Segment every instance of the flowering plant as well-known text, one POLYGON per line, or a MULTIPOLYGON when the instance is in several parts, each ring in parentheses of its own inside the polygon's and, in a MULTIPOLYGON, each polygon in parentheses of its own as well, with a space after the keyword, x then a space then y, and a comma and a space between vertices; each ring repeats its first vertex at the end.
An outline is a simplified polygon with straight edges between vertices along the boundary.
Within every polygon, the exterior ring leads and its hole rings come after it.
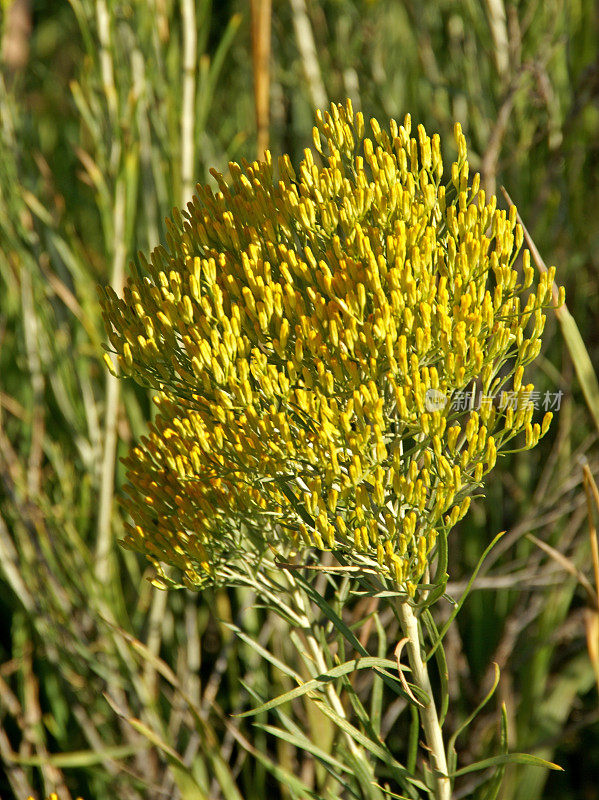
POLYGON ((184 215, 176 211, 169 227, 169 251, 159 247, 127 286, 121 300, 107 287, 102 301, 109 335, 123 373, 159 391, 155 399, 160 412, 147 437, 127 458, 131 514, 136 522, 126 542, 155 559, 179 565, 188 584, 200 585, 236 557, 260 556, 266 545, 330 549, 349 561, 375 568, 413 595, 436 545, 467 511, 471 497, 508 443, 524 431, 526 448, 534 446, 550 422, 532 423, 531 384, 523 385, 524 367, 539 354, 545 307, 551 303, 553 270, 529 293, 534 273, 528 251, 523 252, 521 275, 514 265, 523 240, 513 206, 508 215, 480 190, 478 174, 470 187, 464 136, 456 125, 457 158, 446 187, 438 135, 429 138, 421 125, 412 139, 410 118, 385 132, 372 120, 373 139, 365 138, 363 118, 348 105, 319 116, 313 138, 324 165, 319 167, 307 149, 297 177, 287 157, 280 159, 280 180, 274 180, 271 161, 230 167, 231 186, 215 171, 219 193, 201 185, 184 215), (468 388, 485 396, 482 409, 452 410, 451 396, 468 388), (502 410, 492 401, 509 377, 516 399, 502 410))
MULTIPOLYGON (((482 191, 478 174, 470 180, 464 135, 456 124, 457 155, 446 184, 439 136, 429 137, 421 125, 413 137, 410 117, 384 131, 374 119, 367 137, 363 119, 348 103, 318 115, 313 137, 318 158, 308 149, 296 174, 287 156, 280 159, 277 179, 268 153, 264 162, 229 164, 230 180, 213 170, 219 191, 200 185, 184 213, 175 210, 169 225, 168 248, 159 247, 134 270, 121 299, 108 286, 101 295, 107 331, 121 371, 155 390, 158 413, 148 435, 127 455, 127 508, 133 518, 125 544, 148 555, 163 586, 174 582, 161 565, 178 567, 187 586, 254 581, 274 565, 300 556, 305 549, 331 552, 337 564, 379 595, 400 598, 394 606, 405 636, 417 698, 400 671, 404 695, 419 708, 433 770, 423 783, 401 780, 404 791, 429 790, 436 797, 449 798, 452 780, 421 644, 418 616, 445 592, 448 533, 465 514, 498 456, 522 433, 521 449, 532 448, 549 427, 551 414, 533 423, 532 383, 524 384, 524 369, 540 352, 545 309, 552 305, 553 268, 536 283, 527 249, 516 264, 524 237, 513 206, 506 214, 482 191), (455 407, 453 396, 484 397, 480 407, 455 407), (501 389, 509 385, 513 402, 501 403, 501 389)), ((433 635, 433 649, 438 651, 442 637, 433 635)))

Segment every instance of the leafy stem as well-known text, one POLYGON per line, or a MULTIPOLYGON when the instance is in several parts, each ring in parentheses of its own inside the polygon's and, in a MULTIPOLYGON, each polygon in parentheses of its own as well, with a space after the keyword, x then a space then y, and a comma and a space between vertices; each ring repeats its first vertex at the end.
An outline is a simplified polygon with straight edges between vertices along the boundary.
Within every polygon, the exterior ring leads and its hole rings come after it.
POLYGON ((413 608, 407 601, 400 601, 396 608, 396 613, 406 640, 406 649, 412 674, 412 681, 427 697, 418 704, 421 724, 424 732, 426 743, 431 755, 431 763, 434 773, 434 794, 435 800, 451 800, 451 783, 449 779, 446 752, 442 734, 442 730, 434 699, 426 661, 423 658, 423 645, 421 637, 421 629, 413 608))

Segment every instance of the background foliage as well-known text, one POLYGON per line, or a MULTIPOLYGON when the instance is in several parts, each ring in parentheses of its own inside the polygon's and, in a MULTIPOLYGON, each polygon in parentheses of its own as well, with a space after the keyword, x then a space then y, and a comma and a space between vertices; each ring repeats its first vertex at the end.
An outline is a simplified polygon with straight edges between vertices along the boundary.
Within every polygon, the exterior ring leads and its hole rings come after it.
MULTIPOLYGON (((189 196, 194 180, 207 181, 211 165, 224 170, 229 159, 255 158, 257 145, 252 70, 252 14, 243 1, 167 0, 25 2, 3 2, 0 101, 0 794, 4 799, 59 791, 64 798, 262 797, 295 797, 294 788, 275 773, 278 764, 317 790, 323 780, 319 764, 247 719, 230 718, 263 697, 291 688, 284 674, 260 657, 255 641, 304 670, 294 644, 281 635, 281 619, 255 606, 247 589, 203 595, 160 592, 144 579, 150 574, 143 562, 117 545, 123 525, 115 498, 124 477, 118 459, 142 432, 152 407, 148 396, 132 384, 113 381, 101 365, 103 330, 94 286, 109 281, 119 289, 128 260, 165 240, 164 218, 189 196), (230 624, 241 627, 248 637, 235 636, 230 624)), ((347 97, 368 116, 403 118, 406 111, 449 144, 455 119, 463 123, 472 162, 490 191, 505 185, 546 261, 554 264, 593 364, 599 357, 599 21, 594 0, 425 0, 274 0, 272 11, 270 145, 275 155, 288 151, 295 163, 310 143, 314 108, 347 97)), ((587 598, 572 567, 591 577, 588 510, 582 485, 582 464, 598 474, 597 430, 556 318, 550 317, 537 382, 541 390, 565 392, 551 432, 535 452, 499 461, 485 501, 478 501, 451 541, 451 590, 457 595, 488 542, 502 529, 508 533, 486 563, 447 645, 453 696, 450 721, 455 729, 487 693, 497 661, 502 671, 498 701, 505 701, 513 747, 559 762, 567 769, 547 782, 545 771, 524 766, 509 768, 502 798, 599 798, 599 738, 596 683, 584 633, 587 598), (561 561, 526 536, 533 534, 564 555, 561 561)), ((372 654, 389 655, 396 641, 383 607, 354 603, 344 607, 345 620, 372 654)), ((461 764, 485 757, 497 732, 497 704, 478 718, 475 731, 457 743, 461 764)), ((290 708, 299 724, 333 752, 332 730, 306 698, 290 708)), ((380 728, 392 747, 402 750, 407 732, 397 720, 401 707, 383 698, 380 728)))

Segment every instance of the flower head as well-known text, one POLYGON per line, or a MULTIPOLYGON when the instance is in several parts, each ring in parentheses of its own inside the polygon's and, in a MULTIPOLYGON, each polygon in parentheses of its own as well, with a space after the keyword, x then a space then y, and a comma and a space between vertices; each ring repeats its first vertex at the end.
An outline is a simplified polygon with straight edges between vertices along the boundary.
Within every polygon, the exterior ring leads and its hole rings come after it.
POLYGON ((509 440, 524 432, 524 447, 533 447, 550 422, 533 423, 532 384, 523 384, 523 370, 539 354, 545 309, 552 304, 553 268, 533 286, 534 273, 527 250, 515 265, 524 238, 513 207, 506 214, 480 188, 477 174, 470 185, 465 139, 458 124, 455 131, 458 155, 445 185, 439 135, 430 138, 421 125, 413 137, 409 117, 385 131, 372 119, 370 136, 349 102, 317 116, 314 141, 318 156, 307 150, 296 174, 287 156, 280 159, 278 179, 270 161, 229 165, 230 180, 213 170, 219 191, 200 185, 192 202, 169 222, 168 248, 159 247, 134 272, 120 299, 109 287, 101 294, 107 331, 122 372, 157 390, 158 416, 145 437, 126 459, 129 483, 126 505, 133 519, 125 542, 155 561, 179 566, 189 586, 227 577, 236 560, 258 559, 268 547, 332 549, 350 563, 369 564, 411 594, 425 571, 435 544, 467 511, 471 497, 509 440), (458 394, 486 398, 479 408, 453 402, 458 394), (497 397, 508 380, 513 401, 503 408, 497 397))

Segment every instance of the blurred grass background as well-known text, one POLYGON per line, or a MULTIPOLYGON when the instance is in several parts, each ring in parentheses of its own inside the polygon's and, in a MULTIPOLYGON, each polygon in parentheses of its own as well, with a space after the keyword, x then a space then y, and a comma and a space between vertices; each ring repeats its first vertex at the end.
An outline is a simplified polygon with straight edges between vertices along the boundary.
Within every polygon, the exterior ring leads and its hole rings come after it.
MULTIPOLYGON (((453 123, 459 119, 469 142, 471 163, 489 192, 505 185, 543 256, 557 271, 592 364, 599 363, 599 19, 595 0, 281 0, 247 3, 240 0, 3 0, 1 7, 0 166, 0 796, 5 800, 60 791, 62 798, 216 798, 255 800, 297 797, 276 774, 276 763, 297 774, 319 795, 320 769, 292 745, 276 741, 248 721, 229 718, 251 704, 242 680, 263 696, 288 689, 283 677, 223 624, 232 621, 284 660, 298 659, 276 619, 240 591, 208 594, 162 593, 147 582, 147 564, 118 546, 123 524, 115 499, 124 480, 118 458, 139 435, 152 412, 150 398, 134 384, 112 380, 101 362, 104 333, 94 286, 109 281, 118 291, 129 260, 165 240, 165 217, 190 197, 195 181, 211 180, 207 170, 270 148, 297 161, 310 141, 314 108, 349 97, 366 116, 403 118, 406 111, 445 141, 445 158, 450 161, 453 123)), ((495 660, 502 670, 498 701, 506 702, 512 747, 558 761, 566 770, 558 775, 524 766, 510 768, 501 796, 507 800, 599 799, 599 715, 595 675, 587 646, 588 601, 572 565, 592 580, 583 466, 598 475, 597 431, 557 319, 550 315, 534 380, 540 392, 564 392, 550 435, 532 452, 499 462, 486 493, 452 537, 450 589, 457 595, 486 545, 502 529, 508 534, 488 560, 447 644, 453 702, 450 729, 474 709, 489 687, 495 660), (526 536, 531 533, 563 555, 561 562, 526 536)), ((497 729, 497 702, 458 746, 462 765, 491 753, 497 729)), ((292 708, 301 726, 330 748, 326 726, 305 701, 292 708)), ((374 654, 377 650, 376 626, 362 624, 374 611, 357 603, 344 610, 374 654)), ((380 728, 398 754, 405 750, 405 729, 396 722, 400 709, 389 703, 380 728)))

